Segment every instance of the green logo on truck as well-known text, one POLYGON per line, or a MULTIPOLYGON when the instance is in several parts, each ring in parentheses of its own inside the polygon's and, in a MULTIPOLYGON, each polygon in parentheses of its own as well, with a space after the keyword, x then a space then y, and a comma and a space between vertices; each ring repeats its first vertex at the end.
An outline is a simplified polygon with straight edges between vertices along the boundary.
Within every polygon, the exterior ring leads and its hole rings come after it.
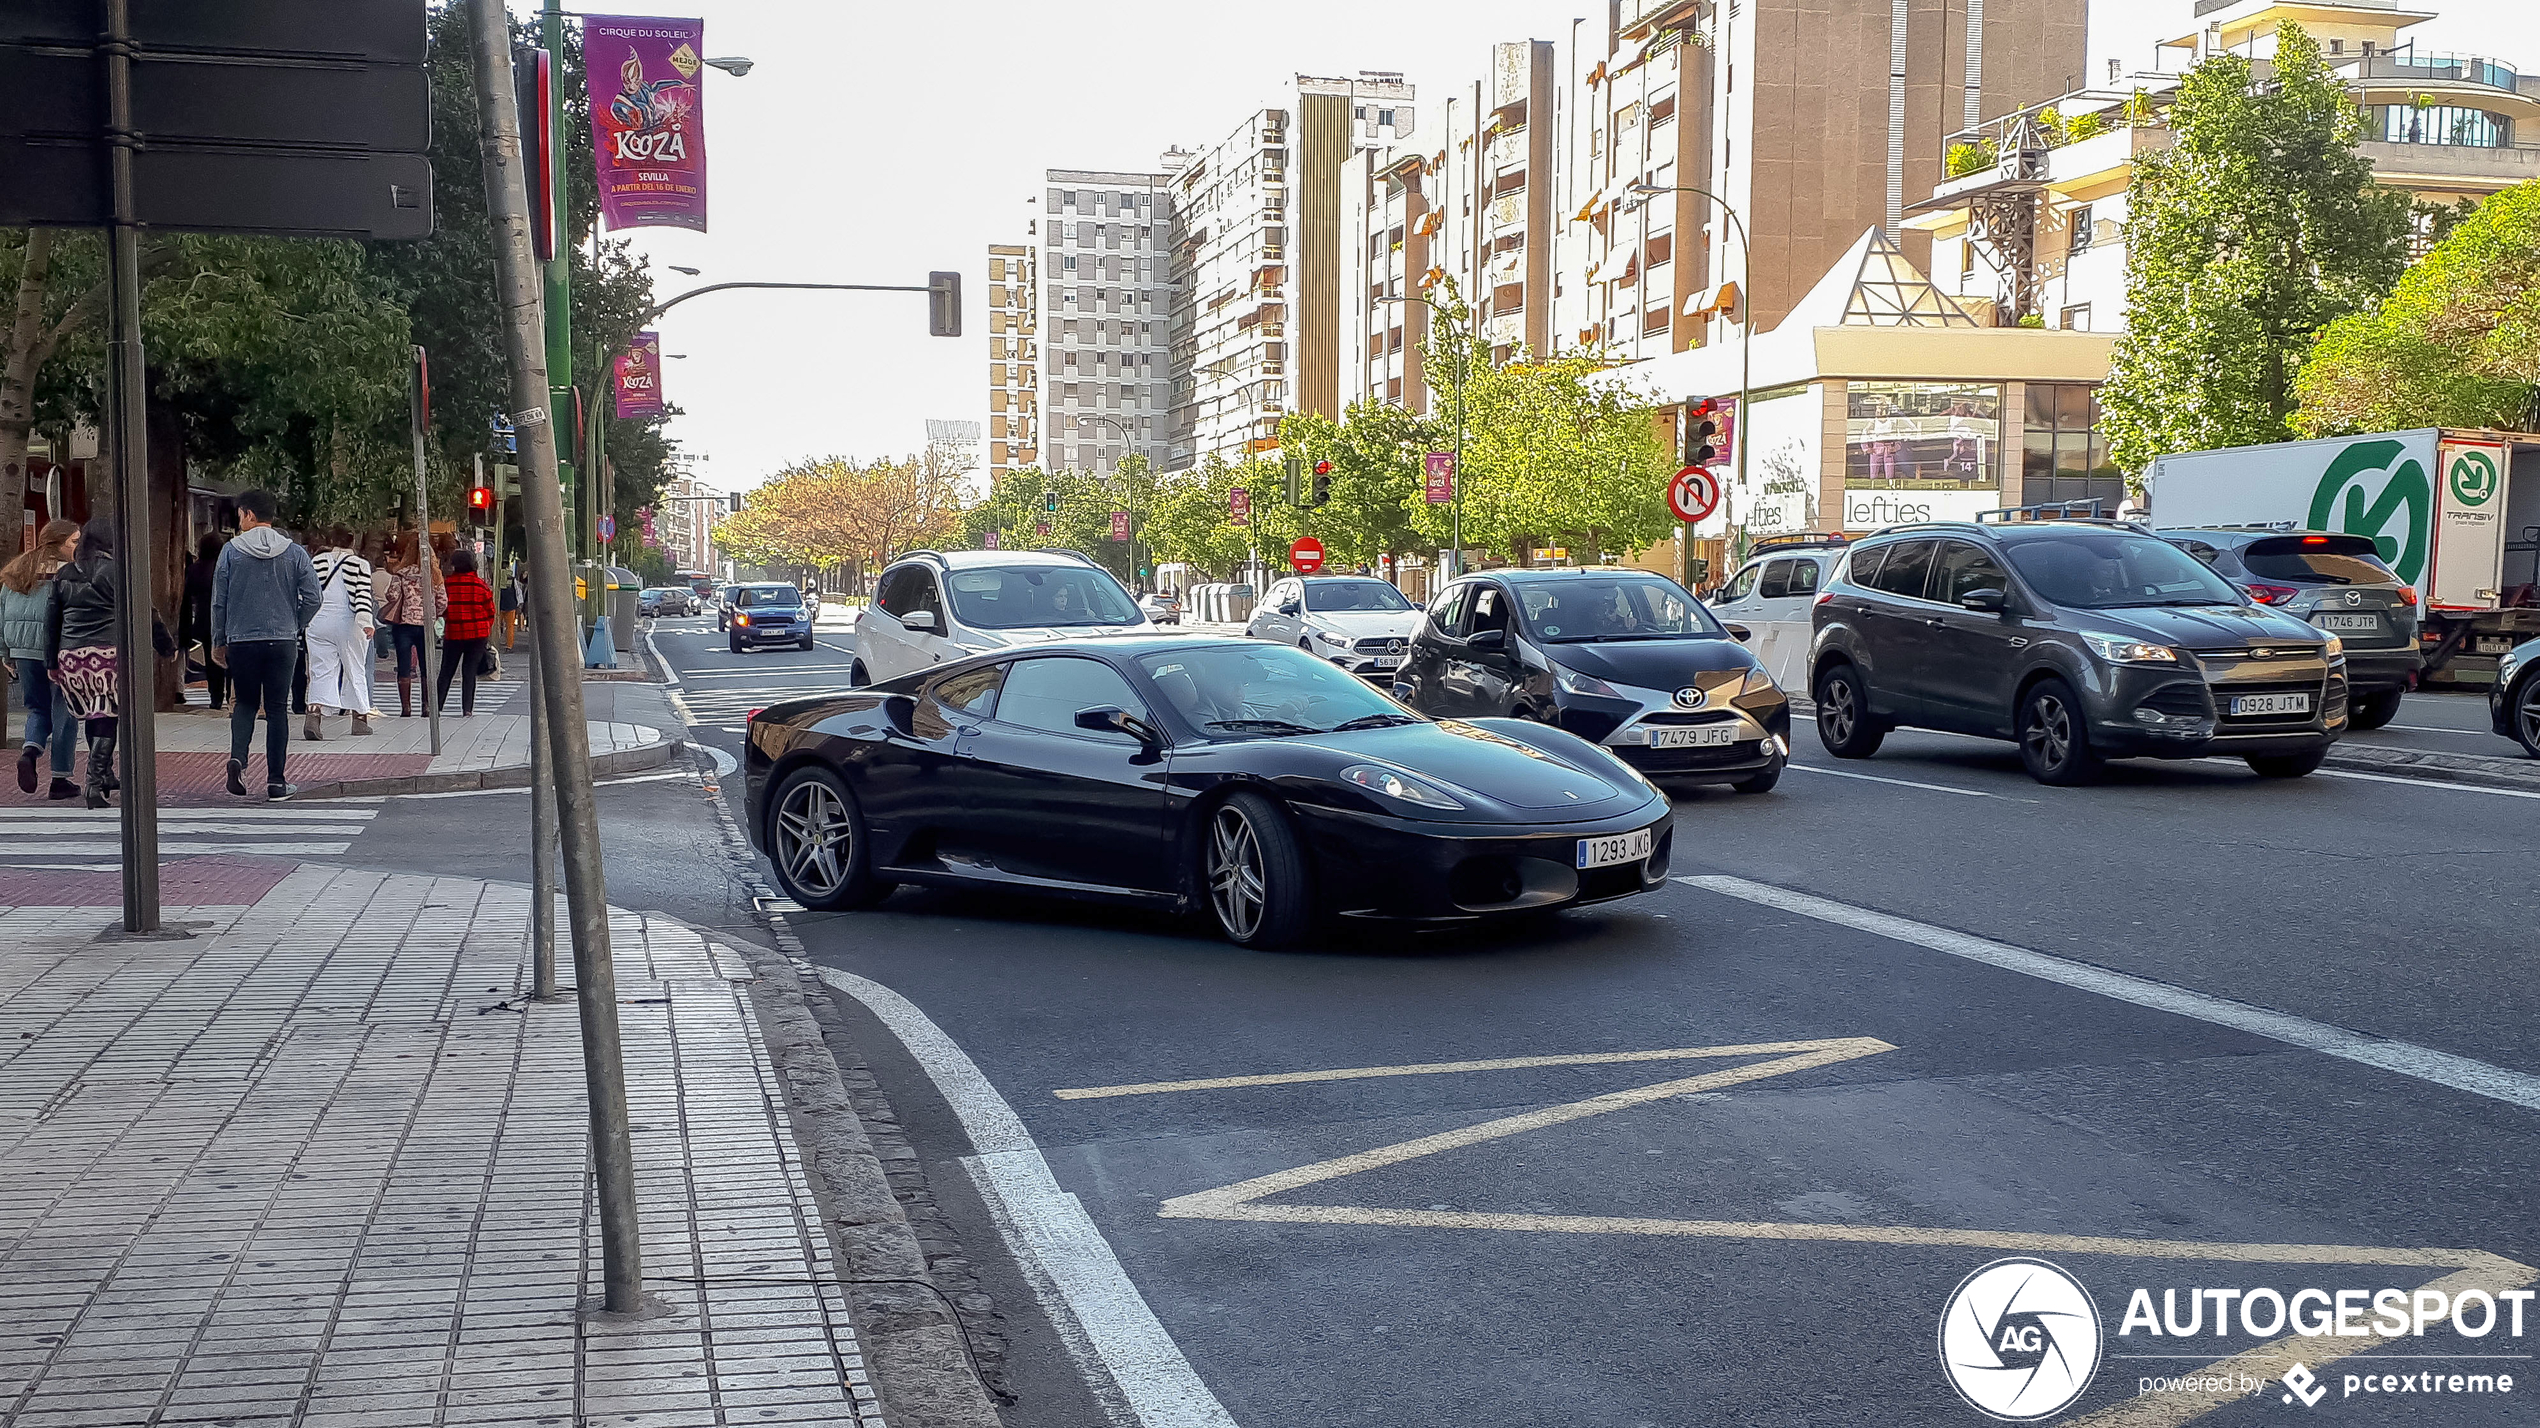
POLYGON ((2415 583, 2424 574, 2434 491, 2422 464, 2406 457, 2403 442, 2384 439, 2352 443, 2327 467, 2316 489, 2307 521, 2308 528, 2366 536, 2374 540, 2381 558, 2406 582, 2415 583))
POLYGON ((2462 506, 2473 507, 2485 504, 2494 495, 2497 484, 2497 471, 2493 460, 2487 452, 2478 450, 2462 450, 2454 454, 2449 470, 2448 479, 2452 496, 2462 506))

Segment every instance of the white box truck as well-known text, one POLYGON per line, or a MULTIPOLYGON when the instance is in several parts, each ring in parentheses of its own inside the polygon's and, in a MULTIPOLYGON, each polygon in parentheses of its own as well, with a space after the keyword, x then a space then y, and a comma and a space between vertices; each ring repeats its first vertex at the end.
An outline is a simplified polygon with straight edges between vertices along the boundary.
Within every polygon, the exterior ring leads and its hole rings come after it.
POLYGON ((2492 683, 2496 657, 2540 632, 2540 434, 2427 428, 2165 455, 2156 458, 2144 484, 2152 526, 2254 525, 2367 536, 2375 540, 2383 561, 2419 591, 2427 682, 2492 683))

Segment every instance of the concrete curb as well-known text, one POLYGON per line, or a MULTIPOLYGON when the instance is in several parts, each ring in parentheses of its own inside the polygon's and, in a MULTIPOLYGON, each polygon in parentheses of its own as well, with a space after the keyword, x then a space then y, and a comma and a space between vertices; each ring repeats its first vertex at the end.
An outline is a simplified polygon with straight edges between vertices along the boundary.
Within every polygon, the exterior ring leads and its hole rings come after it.
MULTIPOLYGON (((526 787, 530 782, 530 766, 525 763, 481 770, 451 771, 391 777, 335 780, 301 787, 298 799, 313 799, 386 796, 437 792, 526 787)), ((683 738, 667 736, 652 743, 591 756, 592 776, 599 777, 651 770, 671 761, 687 744, 683 738)))
MULTIPOLYGON (((1002 1428, 996 1394, 987 1384, 953 1299, 941 1288, 831 1050, 796 968, 809 966, 804 947, 781 914, 763 908, 776 895, 759 875, 751 848, 721 796, 714 803, 738 880, 761 899, 759 918, 778 944, 774 951, 743 938, 730 942, 759 976, 751 992, 771 1058, 787 1084, 788 1105, 835 1251, 851 1315, 888 1422, 896 1428, 1002 1428)), ((904 1143, 893 1155, 913 1159, 904 1143)))

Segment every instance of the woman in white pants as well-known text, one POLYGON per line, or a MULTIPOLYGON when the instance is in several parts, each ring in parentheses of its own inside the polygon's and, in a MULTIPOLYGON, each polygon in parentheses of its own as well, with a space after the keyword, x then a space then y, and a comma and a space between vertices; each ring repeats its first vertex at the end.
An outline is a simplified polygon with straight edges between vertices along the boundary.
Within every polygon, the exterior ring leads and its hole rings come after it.
POLYGON ((321 607, 307 629, 309 676, 304 737, 313 742, 321 739, 321 715, 328 708, 352 715, 352 735, 371 735, 373 642, 376 625, 372 565, 352 549, 352 534, 340 527, 328 532, 326 550, 315 558, 314 569, 322 591, 321 607))

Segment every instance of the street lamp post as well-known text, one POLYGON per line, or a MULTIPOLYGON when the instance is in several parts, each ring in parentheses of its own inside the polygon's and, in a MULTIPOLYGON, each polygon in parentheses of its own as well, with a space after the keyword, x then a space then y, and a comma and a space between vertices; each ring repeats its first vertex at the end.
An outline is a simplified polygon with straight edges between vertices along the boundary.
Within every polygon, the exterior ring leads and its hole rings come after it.
MULTIPOLYGON (((1714 203, 1728 218, 1739 245, 1741 281, 1739 297, 1740 361, 1740 386, 1733 438, 1736 490, 1746 492, 1747 456, 1749 441, 1752 330, 1751 311, 1751 247, 1740 216, 1731 204, 1706 190, 1689 186, 1662 186, 1635 181, 1627 190, 1640 196, 1643 203, 1661 193, 1687 193, 1714 203)), ((1686 558, 1690 565, 1691 532, 1688 528, 1686 558)))
MULTIPOLYGON (((1454 445, 1455 467, 1451 514, 1451 557, 1449 579, 1462 574, 1461 510, 1466 478, 1463 460, 1466 430, 1466 409, 1463 390, 1465 371, 1471 351, 1479 344, 1478 327, 1463 334, 1467 344, 1465 352, 1457 354, 1452 367, 1456 414, 1456 432, 1454 445)), ((1380 303, 1419 303, 1435 311, 1435 303, 1425 296, 1381 295, 1374 300, 1380 303)))
MULTIPOLYGON (((1123 506, 1130 518, 1130 531, 1128 543, 1129 567, 1133 575, 1140 569, 1137 558, 1137 528, 1140 515, 1134 504, 1126 499, 1124 486, 1123 506)), ((1119 431, 1125 445, 1134 446, 1134 435, 1128 423, 1120 418, 1098 414, 1080 414, 1075 419, 1080 423, 1102 423, 1113 427, 1119 431)))

